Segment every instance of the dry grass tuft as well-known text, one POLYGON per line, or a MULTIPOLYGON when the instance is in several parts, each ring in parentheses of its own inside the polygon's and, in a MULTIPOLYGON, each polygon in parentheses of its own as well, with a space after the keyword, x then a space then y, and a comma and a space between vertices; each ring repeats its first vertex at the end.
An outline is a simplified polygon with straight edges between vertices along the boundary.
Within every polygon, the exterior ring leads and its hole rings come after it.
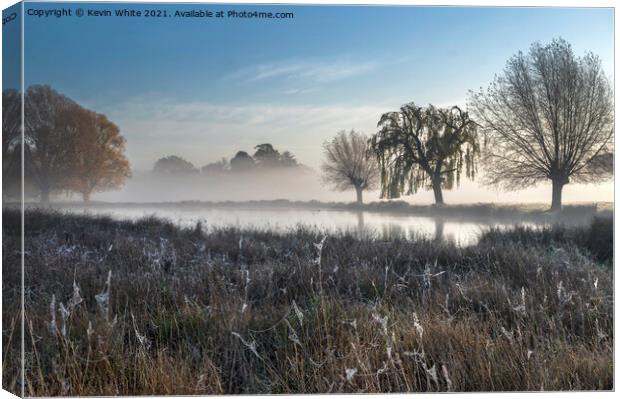
MULTIPOLYGON (((206 235, 199 228, 183 230, 153 218, 132 222, 118 222, 110 219, 30 211, 26 215, 26 395, 96 395, 448 391, 567 390, 613 389, 613 283, 608 251, 613 243, 595 239, 593 232, 557 228, 541 232, 521 230, 488 233, 478 245, 462 249, 448 243, 334 235, 300 229, 286 234, 222 228, 206 235)), ((13 349, 19 340, 18 325, 19 293, 19 230, 10 227, 20 217, 18 212, 4 211, 3 345, 13 349)), ((4 387, 15 392, 19 386, 19 353, 8 349, 3 353, 4 387)), ((612 224, 597 220, 590 228, 610 238, 612 224)))

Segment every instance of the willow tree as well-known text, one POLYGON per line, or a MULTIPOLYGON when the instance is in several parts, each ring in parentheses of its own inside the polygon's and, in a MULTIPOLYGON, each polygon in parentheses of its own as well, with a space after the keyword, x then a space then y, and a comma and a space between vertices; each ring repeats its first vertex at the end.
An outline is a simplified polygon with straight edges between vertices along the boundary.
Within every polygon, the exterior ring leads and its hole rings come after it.
POLYGON ((568 43, 560 38, 545 46, 535 43, 527 55, 520 52, 508 61, 502 75, 496 78, 487 90, 470 94, 470 105, 485 133, 487 142, 484 159, 487 183, 513 189, 528 187, 543 181, 552 181, 552 211, 561 209, 563 187, 571 181, 580 182, 598 182, 613 175, 613 136, 614 110, 612 88, 602 69, 599 58, 591 53, 576 57, 568 43))
POLYGON ((323 144, 325 160, 322 165, 323 177, 324 182, 331 185, 336 189, 342 191, 355 189, 358 204, 363 204, 363 190, 372 189, 376 187, 378 178, 378 170, 377 163, 372 153, 368 150, 367 137, 360 133, 351 130, 349 133, 342 131, 338 132, 332 139, 327 141, 323 144))
POLYGON ((442 189, 452 189, 455 185, 459 186, 463 170, 468 178, 473 179, 476 171, 476 161, 479 154, 479 145, 476 130, 477 125, 469 117, 468 113, 455 106, 448 108, 440 108, 430 105, 425 108, 409 103, 401 107, 400 111, 386 113, 382 115, 378 124, 380 131, 371 138, 370 144, 379 162, 381 173, 381 198, 398 198, 402 195, 414 194, 421 188, 433 190, 436 204, 444 204, 442 189))

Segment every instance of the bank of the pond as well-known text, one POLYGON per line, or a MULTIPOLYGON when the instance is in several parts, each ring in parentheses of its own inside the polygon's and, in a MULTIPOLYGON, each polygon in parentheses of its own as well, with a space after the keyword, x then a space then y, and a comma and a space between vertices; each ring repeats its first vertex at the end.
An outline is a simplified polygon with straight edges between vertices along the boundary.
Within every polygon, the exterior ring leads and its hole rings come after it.
MULTIPOLYGON (((203 201, 155 202, 115 202, 93 201, 89 203, 60 201, 51 203, 45 206, 53 208, 66 209, 128 208, 145 208, 197 210, 214 208, 219 209, 279 209, 334 210, 360 212, 358 211, 388 214, 400 214, 448 218, 457 220, 502 219, 538 220, 543 219, 551 221, 566 220, 602 215, 607 216, 613 212, 613 203, 606 202, 592 203, 565 204, 562 211, 549 212, 549 204, 503 204, 487 203, 432 205, 417 205, 401 200, 391 200, 379 201, 362 204, 341 202, 305 201, 293 201, 285 199, 273 200, 229 201, 203 201)), ((39 202, 27 202, 26 206, 32 208, 43 207, 39 202)), ((19 206, 18 202, 5 202, 6 205, 19 206)))
MULTIPOLYGON (((130 219, 134 220, 152 216, 168 220, 181 227, 192 227, 200 222, 207 229, 233 226, 242 229, 268 229, 284 233, 296 228, 320 229, 336 235, 343 231, 354 233, 370 233, 382 239, 392 239, 396 237, 448 240, 460 246, 476 244, 482 232, 492 229, 506 230, 518 225, 536 229, 555 224, 561 224, 574 226, 588 224, 595 216, 610 215, 612 207, 607 204, 569 205, 561 212, 547 212, 545 206, 514 206, 483 204, 465 205, 451 205, 442 207, 424 206, 415 206, 396 201, 363 205, 334 203, 277 201, 218 202, 140 203, 92 203, 88 205, 77 203, 53 203, 51 209, 93 216, 107 215, 119 220, 130 219)), ((28 209, 36 209, 40 204, 27 204, 28 209)))

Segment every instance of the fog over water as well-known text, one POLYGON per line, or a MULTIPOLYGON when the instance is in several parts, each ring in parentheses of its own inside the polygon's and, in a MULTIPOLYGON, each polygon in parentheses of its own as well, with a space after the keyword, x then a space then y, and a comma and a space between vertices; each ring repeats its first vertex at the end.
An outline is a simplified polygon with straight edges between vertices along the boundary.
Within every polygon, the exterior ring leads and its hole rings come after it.
MULTIPOLYGON (((291 170, 279 170, 257 173, 248 173, 208 176, 204 175, 180 176, 160 176, 147 172, 136 171, 121 189, 93 194, 93 200, 111 202, 163 202, 186 201, 239 201, 285 199, 293 201, 351 202, 355 201, 355 191, 333 191, 330 186, 323 183, 319 171, 313 168, 300 168, 291 170)), ((509 192, 483 186, 479 183, 463 180, 460 187, 450 191, 444 190, 444 197, 447 204, 497 203, 544 204, 551 201, 551 184, 542 184, 533 188, 509 192)), ((565 186, 563 196, 565 203, 604 202, 612 202, 614 198, 612 181, 596 185, 572 184, 565 186)), ((415 194, 401 197, 401 200, 420 205, 433 204, 433 190, 422 190, 415 194)), ((379 190, 364 192, 364 202, 380 201, 379 190)))
MULTIPOLYGON (((117 219, 136 219, 152 216, 166 219, 181 227, 194 227, 199 221, 205 230, 224 227, 267 229, 282 232, 302 226, 330 233, 345 231, 368 234, 383 238, 395 237, 441 239, 452 241, 459 245, 475 245, 481 233, 493 227, 502 229, 517 225, 537 228, 550 225, 554 221, 544 217, 521 219, 517 216, 495 218, 467 207, 451 213, 448 217, 409 211, 396 208, 366 208, 362 211, 342 206, 334 207, 333 202, 352 203, 355 198, 354 191, 335 192, 323 183, 319 174, 310 168, 302 166, 288 169, 258 170, 240 173, 231 172, 178 176, 149 173, 135 174, 121 190, 102 193, 94 196, 92 205, 84 205, 71 198, 69 203, 57 204, 60 209, 80 214, 107 215, 117 219), (278 203, 272 200, 287 200, 278 203)), ((498 202, 495 196, 520 204, 545 203, 545 189, 540 189, 539 197, 532 195, 519 197, 519 193, 496 193, 488 189, 485 196, 478 193, 469 186, 446 193, 448 203, 465 203, 498 202)), ((415 204, 432 205, 432 193, 422 191, 416 195, 402 197, 406 201, 415 204)), ((572 193, 567 189, 567 204, 573 198, 582 201, 588 197, 579 191, 588 187, 577 187, 572 193)), ((379 201, 379 192, 365 192, 365 203, 379 201)), ((592 195, 591 200, 600 200, 606 196, 592 195)))

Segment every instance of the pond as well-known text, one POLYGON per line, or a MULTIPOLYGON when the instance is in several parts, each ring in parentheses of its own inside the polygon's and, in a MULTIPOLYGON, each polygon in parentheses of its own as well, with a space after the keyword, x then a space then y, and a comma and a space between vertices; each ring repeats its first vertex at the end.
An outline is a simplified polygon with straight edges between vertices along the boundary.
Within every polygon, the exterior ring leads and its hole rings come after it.
POLYGON ((138 206, 125 207, 111 206, 81 207, 73 206, 61 209, 69 212, 111 216, 116 219, 129 219, 134 220, 149 216, 154 216, 166 219, 182 227, 194 227, 199 221, 206 230, 230 226, 241 228, 253 228, 285 231, 301 227, 315 228, 327 232, 346 231, 372 233, 384 239, 399 237, 412 239, 418 237, 452 241, 461 247, 477 243, 482 232, 492 227, 503 229, 518 225, 538 228, 550 224, 548 221, 524 221, 506 219, 496 220, 487 218, 481 219, 461 219, 434 217, 397 213, 353 211, 326 209, 264 208, 220 207, 205 208, 138 206))

